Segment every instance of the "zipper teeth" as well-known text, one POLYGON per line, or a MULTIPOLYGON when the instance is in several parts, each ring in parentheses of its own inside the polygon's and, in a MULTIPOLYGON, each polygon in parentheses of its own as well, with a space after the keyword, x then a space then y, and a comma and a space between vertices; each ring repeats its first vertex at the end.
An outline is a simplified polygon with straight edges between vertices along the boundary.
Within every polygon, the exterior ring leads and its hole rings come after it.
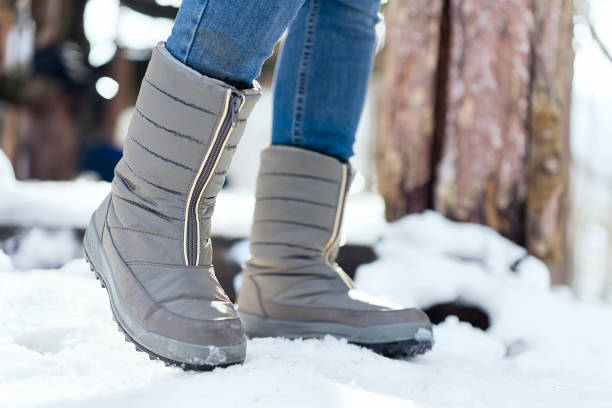
MULTIPOLYGON (((185 261, 185 265, 191 266, 199 265, 200 247, 199 204, 203 193, 209 182, 223 150, 229 138, 233 127, 232 123, 227 123, 228 118, 231 116, 230 108, 232 108, 232 93, 230 89, 227 92, 223 113, 209 147, 190 189, 187 202, 185 215, 184 236, 183 248, 185 261), (221 135, 221 131, 229 125, 230 126, 225 134, 221 135), (193 235, 194 229, 196 234, 195 241, 193 235), (223 137, 219 143, 219 136, 223 137)), ((242 102, 238 110, 241 108, 245 98, 242 98, 242 102)))
POLYGON ((346 190, 347 176, 347 165, 342 165, 342 176, 337 209, 334 221, 334 225, 330 239, 326 245, 323 251, 323 258, 326 263, 330 264, 329 256, 330 256, 333 249, 334 248, 339 236, 341 216, 343 211, 346 190))
MULTIPOLYGON (((194 207, 195 211, 197 238, 194 244, 196 252, 195 266, 199 264, 200 252, 200 234, 199 211, 198 211, 200 202, 204 191, 213 175, 215 169, 221 157, 221 155, 230 136, 233 128, 232 123, 227 123, 227 120, 233 113, 228 110, 222 124, 229 127, 226 133, 222 136, 223 138, 214 157, 214 161, 208 170, 206 179, 200 190, 194 207)), ((231 102, 228 108, 233 109, 231 102)), ((230 96, 230 102, 231 100, 231 94, 230 96)))

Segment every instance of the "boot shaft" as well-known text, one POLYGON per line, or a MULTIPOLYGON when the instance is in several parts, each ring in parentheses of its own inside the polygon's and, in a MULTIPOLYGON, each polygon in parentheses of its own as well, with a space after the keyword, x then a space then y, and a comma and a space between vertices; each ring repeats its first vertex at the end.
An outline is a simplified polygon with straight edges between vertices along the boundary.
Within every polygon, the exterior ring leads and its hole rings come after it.
POLYGON ((352 177, 352 169, 349 164, 343 163, 332 157, 299 148, 284 146, 271 146, 262 152, 256 191, 256 202, 250 243, 252 257, 251 262, 254 266, 291 258, 297 260, 322 262, 333 266, 341 237, 341 229, 345 203, 352 177))
POLYGON ((258 85, 249 90, 238 90, 220 81, 204 76, 175 60, 161 43, 154 51, 142 84, 134 112, 129 127, 123 157, 116 168, 112 188, 114 212, 108 221, 124 228, 153 234, 173 241, 173 245, 159 245, 165 249, 157 261, 171 264, 198 265, 210 264, 212 255, 210 247, 210 222, 216 196, 221 189, 234 152, 244 130, 248 116, 261 93, 258 85))

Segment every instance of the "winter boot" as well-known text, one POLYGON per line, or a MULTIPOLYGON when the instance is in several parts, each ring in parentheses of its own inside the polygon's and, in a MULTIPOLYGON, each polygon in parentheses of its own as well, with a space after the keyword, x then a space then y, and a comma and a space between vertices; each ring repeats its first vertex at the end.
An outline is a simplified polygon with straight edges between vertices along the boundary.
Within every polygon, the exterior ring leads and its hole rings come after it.
POLYGON ((239 313, 250 337, 280 336, 290 338, 308 338, 332 335, 366 347, 387 356, 410 356, 428 351, 433 345, 432 328, 428 317, 420 310, 403 308, 382 302, 357 291, 352 281, 335 262, 339 244, 343 211, 352 175, 351 167, 331 157, 295 147, 273 146, 263 151, 257 186, 255 211, 250 243, 251 257, 244 267, 242 283, 238 298, 239 313))
POLYGON ((86 256, 101 283, 106 287, 115 319, 128 340, 155 359, 187 369, 202 370, 243 362, 246 350, 245 332, 232 304, 217 281, 213 268, 210 235, 210 222, 217 193, 221 190, 232 157, 245 126, 247 117, 260 94, 259 86, 246 90, 239 90, 221 81, 206 77, 187 67, 171 56, 164 44, 160 44, 154 51, 140 90, 135 111, 130 124, 123 157, 116 167, 111 192, 94 214, 85 235, 84 244, 86 256))

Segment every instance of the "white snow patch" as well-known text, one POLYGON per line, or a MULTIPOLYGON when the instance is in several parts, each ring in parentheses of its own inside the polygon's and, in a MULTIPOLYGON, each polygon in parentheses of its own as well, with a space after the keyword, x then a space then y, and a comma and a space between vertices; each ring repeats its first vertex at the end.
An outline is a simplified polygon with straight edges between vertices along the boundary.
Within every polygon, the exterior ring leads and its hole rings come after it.
POLYGON ((83 251, 81 243, 77 239, 74 232, 66 229, 54 230, 50 230, 39 228, 33 228, 28 230, 22 235, 15 236, 2 243, 6 250, 10 253, 14 266, 18 269, 45 268, 56 268, 67 263, 71 260, 82 256, 83 251))
POLYGON ((5 186, 13 184, 15 181, 15 176, 12 164, 2 149, 0 149, 0 186, 5 186))
POLYGON ((550 282, 547 269, 543 263, 535 258, 527 255, 525 249, 516 245, 489 228, 481 225, 450 222, 437 213, 429 211, 422 214, 409 216, 389 225, 375 249, 380 259, 374 263, 363 265, 356 271, 358 288, 383 295, 394 301, 408 306, 415 305, 426 307, 436 303, 452 301, 459 298, 484 307, 494 315, 499 304, 499 296, 514 287, 518 293, 547 293, 550 282), (517 272, 509 273, 512 267, 517 272))
POLYGON ((428 330, 423 328, 419 328, 414 337, 416 341, 421 342, 429 341, 431 340, 433 336, 432 332, 428 330))
POLYGON ((226 362, 227 358, 227 356, 225 352, 224 352, 218 347, 212 346, 208 347, 209 351, 209 355, 205 362, 208 364, 218 364, 226 362))
POLYGON ((452 317, 435 327, 436 345, 431 353, 409 361, 388 359, 330 336, 322 340, 250 339, 245 364, 202 374, 187 373, 150 360, 123 339, 111 317, 107 295, 97 284, 83 259, 76 260, 57 270, 12 271, 11 263, 0 251, 0 407, 154 407, 207 405, 281 407, 383 406, 388 407, 505 407, 528 406, 574 407, 606 407, 612 398, 612 348, 612 312, 609 307, 577 302, 565 289, 549 290, 542 276, 542 265, 528 258, 519 264, 519 273, 508 273, 509 264, 524 252, 484 228, 453 224, 432 213, 413 216, 389 227, 377 249, 382 259, 359 270, 359 289, 368 289, 390 299, 424 305, 461 297, 479 304, 492 313, 493 327, 486 333, 452 317))
POLYGON ((16 182, 4 184, 0 183, 0 225, 38 226, 53 227, 86 227, 94 210, 98 207, 110 190, 110 184, 105 182, 95 182, 82 180, 67 182, 37 181, 16 182))
MULTIPOLYGON (((456 301, 481 307, 491 317, 491 328, 485 333, 451 317, 434 331, 437 342, 433 355, 439 350, 452 348, 465 359, 487 359, 492 365, 489 369, 505 371, 509 383, 526 380, 523 396, 538 383, 543 387, 556 387, 567 395, 594 390, 599 395, 589 399, 585 406, 605 406, 603 396, 612 397, 612 372, 606 368, 612 363, 612 353, 608 345, 612 338, 612 307, 578 302, 566 287, 551 288, 546 266, 536 258, 526 255, 525 251, 487 227, 451 222, 434 212, 426 212, 422 214, 409 216, 391 225, 375 248, 380 258, 374 263, 363 265, 357 271, 356 285, 361 290, 380 295, 407 306, 427 307, 436 304, 456 301)), ((573 404, 560 399, 556 403, 566 407, 573 404)), ((545 406, 555 406, 547 396, 545 406)), ((500 372, 490 377, 493 384, 500 372)), ((465 375, 471 376, 469 368, 465 375)))
MULTIPOLYGON (((69 182, 31 181, 2 182, 0 178, 0 225, 39 226, 50 228, 87 228, 92 214, 98 207, 110 190, 110 183, 81 179, 69 182)), ((368 245, 373 243, 384 230, 386 223, 384 219, 384 203, 379 196, 367 193, 351 195, 347 205, 344 223, 347 241, 354 244, 368 245), (362 217, 367 213, 369 217, 362 217)), ((218 195, 213 220, 213 234, 230 238, 245 238, 250 234, 254 204, 254 193, 248 190, 228 189, 223 191, 218 195)))
POLYGON ((5 253, 0 248, 0 272, 7 272, 12 270, 13 268, 13 263, 11 258, 5 253))
POLYGON ((231 261, 239 265, 241 265, 248 261, 250 257, 249 240, 240 240, 232 245, 227 252, 226 255, 227 260, 231 261))
POLYGON ((239 273, 235 275, 233 279, 233 286, 235 293, 238 293, 241 287, 243 280, 242 273, 239 273))

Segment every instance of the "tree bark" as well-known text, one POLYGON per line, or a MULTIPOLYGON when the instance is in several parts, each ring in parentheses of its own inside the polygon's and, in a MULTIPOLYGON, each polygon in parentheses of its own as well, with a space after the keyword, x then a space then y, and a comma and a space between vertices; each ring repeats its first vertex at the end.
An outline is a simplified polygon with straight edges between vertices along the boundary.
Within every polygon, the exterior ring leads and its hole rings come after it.
POLYGON ((525 177, 525 160, 526 156, 530 50, 529 46, 533 21, 529 0, 490 1, 486 0, 451 0, 450 5, 451 31, 448 87, 443 148, 435 191, 434 208, 453 219, 483 223, 489 225, 514 241, 524 244, 523 234, 522 209, 526 194, 525 177))
POLYGON ((386 202, 386 216, 390 220, 427 208, 433 208, 452 219, 487 224, 540 257, 551 267, 554 282, 567 282, 566 228, 569 151, 569 107, 573 57, 571 46, 573 9, 571 0, 510 0, 501 2, 489 0, 446 0, 435 2, 392 2, 387 9, 388 35, 384 69, 384 96, 381 106, 378 145, 379 188, 386 202))
POLYGON ((434 134, 434 115, 436 96, 436 79, 440 30, 439 22, 441 17, 443 0, 412 0, 408 2, 393 1, 387 6, 386 13, 388 22, 387 41, 384 57, 383 97, 380 102, 379 136, 377 140, 377 165, 379 189, 386 202, 386 215, 388 219, 396 219, 409 212, 419 211, 428 207, 431 187, 432 169, 431 159, 434 134))
POLYGON ((544 260, 551 268, 553 283, 568 282, 571 259, 567 247, 568 189, 568 179, 570 158, 569 147, 569 126, 571 91, 571 82, 573 74, 573 60, 574 56, 571 44, 573 33, 573 3, 569 0, 553 0, 546 2, 536 1, 535 14, 535 33, 533 47, 532 85, 530 99, 530 132, 529 155, 527 165, 528 184, 526 206, 527 247, 529 251, 544 260))

